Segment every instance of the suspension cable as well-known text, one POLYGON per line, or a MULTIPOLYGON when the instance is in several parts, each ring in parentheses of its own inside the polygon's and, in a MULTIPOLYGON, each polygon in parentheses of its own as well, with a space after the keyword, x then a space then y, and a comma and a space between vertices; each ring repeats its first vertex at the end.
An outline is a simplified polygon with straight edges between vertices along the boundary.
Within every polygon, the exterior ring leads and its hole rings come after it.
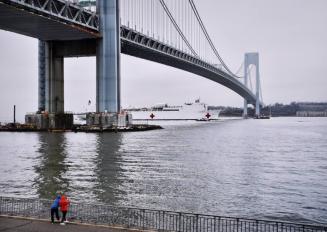
MULTIPOLYGON (((234 74, 237 75, 238 75, 244 67, 244 61, 243 61, 240 66, 236 73, 234 74)), ((239 76, 242 78, 243 78, 243 76, 239 76)))
POLYGON ((206 38, 215 54, 217 58, 218 58, 222 65, 226 70, 226 71, 234 77, 236 78, 240 78, 240 77, 234 74, 228 67, 224 62, 220 56, 211 39, 203 23, 201 18, 193 1, 194 0, 189 0, 189 2, 196 17, 206 38))
POLYGON ((193 54, 194 55, 197 57, 198 57, 198 55, 192 47, 187 39, 176 22, 168 8, 164 1, 165 0, 159 0, 166 13, 173 24, 175 28, 186 44, 193 54))
POLYGON ((258 97, 262 100, 260 101, 263 102, 262 92, 261 87, 261 82, 259 77, 259 91, 260 97, 258 97))
POLYGON ((253 66, 254 65, 250 65, 250 66, 247 71, 247 76, 249 81, 250 87, 251 92, 253 92, 252 78, 250 77, 252 77, 251 73, 253 66))

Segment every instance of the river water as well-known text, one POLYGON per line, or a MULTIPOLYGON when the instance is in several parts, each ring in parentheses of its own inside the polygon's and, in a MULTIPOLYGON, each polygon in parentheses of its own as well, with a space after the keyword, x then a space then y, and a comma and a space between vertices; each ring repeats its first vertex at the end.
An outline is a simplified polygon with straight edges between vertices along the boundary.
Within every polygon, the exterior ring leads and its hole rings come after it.
POLYGON ((274 118, 270 120, 221 120, 217 122, 162 122, 165 129, 145 132, 113 133, 0 133, 0 196, 53 198, 54 193, 59 190, 66 192, 71 199, 78 201, 145 208, 253 218, 284 220, 298 222, 318 222, 327 223, 327 118, 274 118))

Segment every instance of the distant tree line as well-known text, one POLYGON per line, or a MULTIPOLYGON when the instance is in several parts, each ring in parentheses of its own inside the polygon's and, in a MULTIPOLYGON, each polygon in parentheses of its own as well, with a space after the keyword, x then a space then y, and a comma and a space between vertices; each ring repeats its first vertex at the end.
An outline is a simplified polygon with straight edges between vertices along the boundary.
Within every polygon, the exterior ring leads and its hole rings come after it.
MULTIPOLYGON (((296 116, 297 111, 307 111, 318 112, 327 111, 327 102, 291 102, 290 104, 274 103, 276 104, 268 105, 261 109, 261 113, 265 115, 270 115, 275 117, 282 116, 296 116)), ((216 106, 209 106, 209 109, 220 109, 221 111, 220 115, 223 116, 237 117, 241 117, 243 113, 243 108, 232 107, 216 106)), ((249 116, 253 116, 255 111, 252 107, 248 107, 248 114, 249 116)))

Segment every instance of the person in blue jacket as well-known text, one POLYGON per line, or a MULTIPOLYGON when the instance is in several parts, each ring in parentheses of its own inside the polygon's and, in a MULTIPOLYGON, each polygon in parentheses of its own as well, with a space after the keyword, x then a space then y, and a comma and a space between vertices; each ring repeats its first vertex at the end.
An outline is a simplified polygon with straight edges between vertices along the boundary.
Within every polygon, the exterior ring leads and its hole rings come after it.
POLYGON ((56 198, 51 206, 51 222, 54 223, 54 214, 56 215, 56 219, 59 221, 60 220, 59 216, 59 212, 58 207, 59 209, 59 203, 61 198, 60 194, 57 194, 56 198))

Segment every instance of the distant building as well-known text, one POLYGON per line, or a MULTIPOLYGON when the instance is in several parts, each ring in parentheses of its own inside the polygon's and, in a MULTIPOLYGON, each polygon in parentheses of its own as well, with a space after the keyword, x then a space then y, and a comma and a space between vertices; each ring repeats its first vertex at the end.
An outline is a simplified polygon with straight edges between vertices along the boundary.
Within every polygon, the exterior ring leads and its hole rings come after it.
POLYGON ((327 111, 297 111, 296 114, 297 117, 327 117, 327 111))

